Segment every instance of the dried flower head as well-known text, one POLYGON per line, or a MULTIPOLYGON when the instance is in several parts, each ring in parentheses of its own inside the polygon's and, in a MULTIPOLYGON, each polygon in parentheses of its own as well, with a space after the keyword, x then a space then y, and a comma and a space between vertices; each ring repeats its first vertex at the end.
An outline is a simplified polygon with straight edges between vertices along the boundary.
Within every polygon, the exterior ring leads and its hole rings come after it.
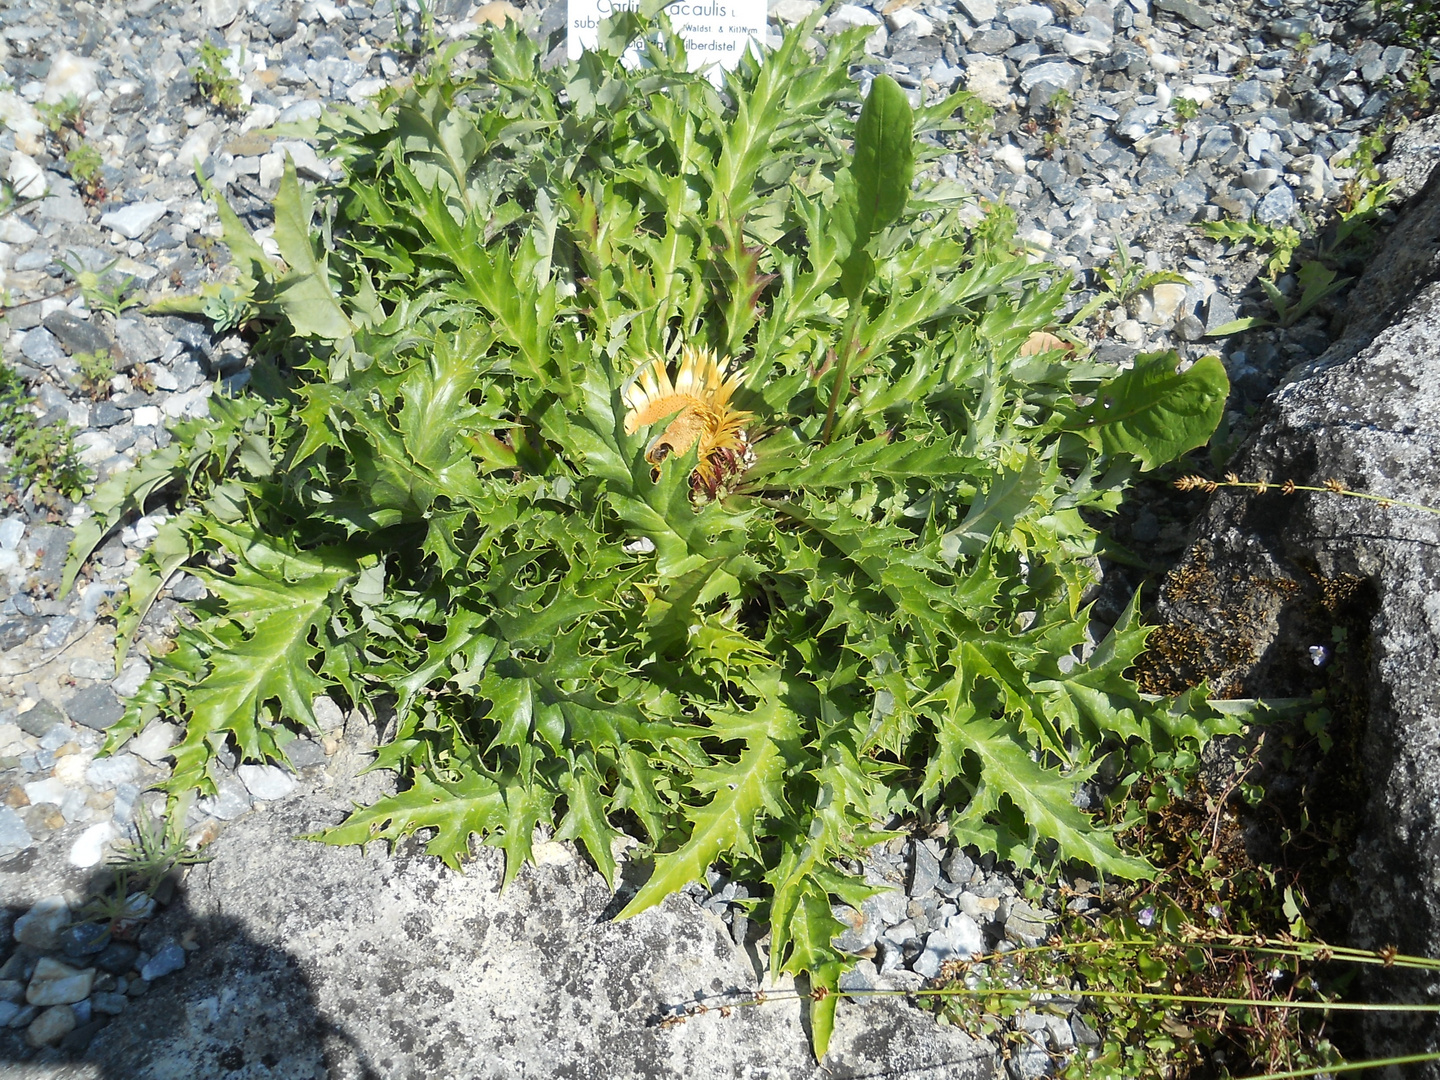
POLYGON ((672 416, 668 424, 647 448, 645 459, 657 468, 669 455, 684 455, 698 444, 696 468, 690 479, 696 494, 714 498, 728 488, 730 483, 754 464, 755 456, 745 427, 752 415, 733 407, 731 398, 742 382, 740 371, 729 371, 730 360, 719 358, 711 349, 687 344, 682 349, 679 368, 672 380, 665 358, 650 357, 622 384, 621 395, 628 407, 623 424, 627 435, 672 416))

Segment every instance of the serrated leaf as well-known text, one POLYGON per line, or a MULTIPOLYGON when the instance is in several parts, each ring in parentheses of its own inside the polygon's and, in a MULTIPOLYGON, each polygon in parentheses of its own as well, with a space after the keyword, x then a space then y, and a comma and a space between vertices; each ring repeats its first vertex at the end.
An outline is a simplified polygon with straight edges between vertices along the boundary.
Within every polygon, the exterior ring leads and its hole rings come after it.
POLYGON ((613 889, 616 867, 610 843, 621 835, 609 822, 606 813, 606 799, 601 793, 591 764, 587 762, 562 776, 560 783, 567 802, 567 811, 555 835, 556 840, 578 839, 583 845, 608 885, 613 889))
POLYGON ((1108 455, 1125 453, 1133 456, 1148 471, 1206 443, 1219 423, 1229 391, 1229 380, 1218 356, 1203 357, 1183 372, 1177 371, 1178 357, 1172 352, 1137 356, 1135 366, 1096 390, 1094 403, 1074 415, 1067 425, 1108 455))
POLYGON ((118 674, 136 633, 160 593, 172 576, 192 555, 191 534, 194 524, 193 516, 187 513, 162 521, 145 555, 128 581, 126 598, 116 616, 116 630, 115 669, 118 674))
POLYGON ((698 792, 712 796, 707 803, 687 811, 692 832, 678 850, 657 857, 654 872, 618 917, 624 919, 639 913, 685 885, 704 878, 705 871, 723 854, 731 852, 758 858, 757 826, 764 815, 784 816, 786 810, 781 782, 788 748, 798 734, 798 722, 779 698, 777 684, 771 679, 778 692, 767 695, 751 713, 717 712, 710 713, 712 729, 723 742, 743 742, 746 748, 735 762, 719 764, 692 774, 691 786, 698 792))
POLYGON ((83 520, 76 529, 62 577, 60 596, 67 595, 84 563, 101 543, 116 529, 127 514, 143 512, 148 497, 176 478, 177 466, 181 459, 181 447, 172 445, 143 458, 135 468, 118 473, 101 484, 90 497, 91 515, 83 520))
POLYGON ((952 565, 961 558, 973 557, 983 551, 997 532, 1011 527, 1017 518, 1030 509, 1043 480, 1044 470, 1042 463, 1033 457, 1027 457, 1021 468, 1007 470, 995 479, 985 491, 972 502, 963 521, 941 537, 939 551, 941 560, 952 565))
POLYGON ((458 782, 439 782, 422 773, 417 775, 409 789, 399 794, 382 798, 370 806, 352 812, 342 824, 305 837, 333 844, 363 844, 376 839, 386 840, 393 844, 420 829, 435 829, 436 833, 426 844, 426 853, 440 858, 453 870, 461 870, 461 859, 470 857, 470 835, 483 836, 495 828, 505 811, 505 803, 500 787, 491 778, 468 771, 458 782))
POLYGON ((183 693, 189 717, 184 737, 174 750, 176 762, 171 784, 178 787, 197 785, 207 769, 212 741, 233 736, 244 760, 285 759, 264 712, 273 701, 283 717, 313 728, 312 700, 325 690, 325 682, 310 668, 317 651, 310 635, 322 629, 333 595, 359 568, 349 555, 336 548, 299 552, 250 530, 210 523, 206 530, 236 558, 230 574, 195 568, 220 607, 216 618, 205 628, 212 641, 206 657, 207 673, 183 693))
POLYGON ((999 808, 1002 795, 1014 804, 1023 816, 1031 837, 1019 837, 1033 853, 1039 840, 1054 841, 1062 858, 1081 861, 1100 872, 1128 879, 1152 878, 1156 870, 1145 860, 1122 852, 1111 836, 1071 803, 1071 792, 1078 779, 1067 779, 1033 760, 1031 749, 1013 724, 977 714, 961 697, 961 681, 956 679, 937 696, 945 707, 937 734, 941 749, 935 760, 938 776, 952 778, 963 774, 965 757, 972 754, 979 766, 979 781, 970 801, 958 819, 960 823, 978 822, 999 808))

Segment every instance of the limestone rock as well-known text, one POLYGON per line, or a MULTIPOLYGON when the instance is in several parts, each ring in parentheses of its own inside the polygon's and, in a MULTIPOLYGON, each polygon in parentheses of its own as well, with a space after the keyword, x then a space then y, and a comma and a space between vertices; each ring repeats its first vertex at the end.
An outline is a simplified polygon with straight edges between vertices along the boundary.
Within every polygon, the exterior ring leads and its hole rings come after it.
POLYGON ((777 1079, 900 1074, 918 1080, 964 1080, 998 1075, 990 1048, 898 1001, 841 1002, 825 1071, 812 1060, 796 1004, 706 1013, 674 1026, 655 1026, 666 1008, 692 1000, 695 994, 757 986, 757 958, 734 945, 721 921, 680 895, 624 923, 611 920, 619 905, 596 873, 579 859, 526 868, 503 894, 499 853, 485 848, 461 876, 406 843, 400 851, 329 847, 295 838, 340 817, 348 801, 339 793, 300 796, 233 824, 214 845, 215 860, 191 871, 184 900, 162 913, 152 933, 179 937, 193 931, 200 946, 187 966, 127 1005, 124 1024, 110 1024, 92 1042, 86 1059, 108 1076, 222 1077, 237 1045, 246 1060, 266 1060, 273 1075, 357 1078, 365 1075, 502 1077, 564 1075, 674 1077, 764 1075, 777 1079))
MULTIPOLYGON (((1203 677, 1226 696, 1305 696, 1318 687, 1328 688, 1327 707, 1356 733, 1351 803, 1368 801, 1351 861, 1354 872, 1351 944, 1370 948, 1395 943, 1403 954, 1440 955, 1440 651, 1440 515, 1325 493, 1263 496, 1222 491, 1211 499, 1188 554, 1161 589, 1162 628, 1151 642, 1171 683, 1152 687, 1169 691, 1203 677)), ((1440 243, 1440 179, 1434 178, 1355 289, 1346 334, 1318 359, 1292 371, 1269 405, 1268 419, 1228 466, 1245 479, 1320 485, 1334 477, 1350 489, 1440 506, 1440 349, 1440 243)), ((1378 1017, 1369 1021, 1372 1054, 1389 1055, 1434 1048, 1440 1035, 1434 1022, 1378 1017)), ((1370 999, 1434 1000, 1438 983, 1385 971, 1366 986, 1370 999)), ((1434 1065, 1415 1075, 1440 1076, 1434 1065)))

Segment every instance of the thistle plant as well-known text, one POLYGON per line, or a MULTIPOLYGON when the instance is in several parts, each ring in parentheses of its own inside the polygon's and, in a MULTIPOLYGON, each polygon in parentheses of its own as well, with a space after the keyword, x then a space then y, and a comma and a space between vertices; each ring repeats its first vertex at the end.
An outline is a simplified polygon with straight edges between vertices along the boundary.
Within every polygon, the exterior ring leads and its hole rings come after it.
MULTIPOLYGON (((553 70, 513 26, 447 47, 405 88, 322 116, 315 134, 344 175, 316 198, 288 168, 274 200, 278 265, 220 201, 233 278, 171 309, 245 309, 258 341, 251 395, 212 398, 207 422, 177 426, 172 444, 103 486, 78 533, 69 574, 125 516, 165 493, 180 506, 152 545, 120 622, 131 628, 171 571, 186 564, 209 591, 106 744, 116 748, 160 711, 185 720, 170 788, 214 790, 217 746, 231 742, 245 760, 281 760, 321 693, 392 709, 397 725, 375 762, 401 775, 401 789, 315 837, 336 844, 424 835, 428 852, 457 867, 478 840, 504 851, 506 883, 529 857, 537 826, 577 842, 612 884, 621 830, 639 837, 652 867, 622 916, 637 914, 721 862, 763 890, 772 968, 832 989, 847 964, 831 902, 859 903, 873 891, 849 870, 892 816, 949 819, 951 835, 1040 873, 1075 860, 1106 876, 1146 877, 1153 869, 1071 799, 1107 756, 1198 746, 1237 725, 1193 696, 1162 702, 1141 695, 1126 674, 1147 636, 1134 607, 1091 649, 1083 604, 1098 535, 1088 516, 1113 510, 1128 479, 1205 443, 1229 389, 1216 357, 1180 370, 1173 353, 1145 356, 1126 372, 1025 344, 1057 320, 1069 282, 1004 245, 974 243, 962 200, 912 183, 928 147, 915 134, 963 124, 964 94, 915 111, 894 81, 877 76, 859 114, 848 66, 859 59, 864 30, 831 39, 819 60, 803 49, 815 18, 713 87, 665 24, 628 11, 601 26, 598 51, 553 70), (620 59, 633 42, 644 61, 632 71, 620 59)), ((819 995, 811 1018, 817 1053, 825 1052, 835 999, 819 995)))

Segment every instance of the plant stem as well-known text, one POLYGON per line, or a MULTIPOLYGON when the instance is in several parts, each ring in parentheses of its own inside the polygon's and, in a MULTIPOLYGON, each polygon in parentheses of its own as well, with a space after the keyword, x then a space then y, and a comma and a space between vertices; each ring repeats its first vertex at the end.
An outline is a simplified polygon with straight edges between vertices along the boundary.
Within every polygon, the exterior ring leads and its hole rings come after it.
POLYGON ((1196 475, 1182 477, 1174 483, 1179 490, 1203 490, 1209 493, 1223 487, 1249 489, 1263 494, 1271 490, 1278 490, 1283 494, 1290 494, 1297 491, 1328 493, 1374 501, 1386 507, 1395 506, 1440 515, 1440 507, 1397 499, 1368 492, 1355 491, 1344 487, 1340 481, 1332 479, 1318 486, 1296 484, 1288 480, 1279 484, 1266 481, 1242 481, 1232 473, 1223 480, 1215 481, 1196 475))
POLYGON ((1112 939, 1101 941, 1077 941, 1016 948, 1003 953, 991 953, 978 958, 971 963, 984 963, 1027 954, 1037 954, 1052 951, 1077 951, 1083 949, 1106 949, 1130 947, 1152 949, 1161 944, 1173 945, 1178 948, 1205 948, 1293 957, 1314 962, 1324 962, 1330 960, 1422 970, 1440 970, 1440 960, 1396 954, 1388 958, 1377 951, 1313 943, 1285 943, 1221 941, 1198 938, 1192 941, 1181 940, 1163 942, 1152 939, 1112 939))
POLYGON ((821 444, 826 446, 830 442, 832 431, 841 397, 848 392, 848 368, 851 357, 855 349, 862 309, 857 297, 844 326, 840 355, 837 362, 834 385, 821 438, 821 444))
MULTIPOLYGON (((838 996, 855 1000, 886 996, 927 997, 1016 997, 1145 1001, 1217 1006, 1353 1012, 1440 1013, 1440 1004, 1429 1003, 1419 1004, 1352 1002, 1336 1002, 1219 997, 1110 990, 1057 988, 1053 989, 942 987, 916 990, 884 989, 853 991, 833 991, 838 996)), ((794 990, 726 1004, 731 1008, 800 999, 808 996, 794 990)))
POLYGON ((1271 1073, 1245 1078, 1245 1080, 1290 1080, 1296 1078, 1396 1065, 1400 1065, 1440 1060, 1440 1051, 1419 1054, 1313 1067, 1302 1069, 1271 1073))

